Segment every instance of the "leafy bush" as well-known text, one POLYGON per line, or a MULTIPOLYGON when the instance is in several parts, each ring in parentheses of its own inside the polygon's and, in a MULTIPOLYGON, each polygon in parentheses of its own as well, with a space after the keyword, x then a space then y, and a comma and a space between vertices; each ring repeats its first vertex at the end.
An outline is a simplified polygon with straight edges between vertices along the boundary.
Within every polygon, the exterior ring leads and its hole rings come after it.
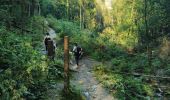
MULTIPOLYGON (((130 76, 128 76, 121 74, 110 71, 109 67, 107 67, 103 65, 97 65, 94 67, 94 71, 95 75, 99 81, 103 84, 103 86, 109 89, 113 95, 117 97, 118 99, 122 100, 126 99, 129 100, 133 100, 146 99, 151 97, 155 94, 154 93, 153 87, 143 82, 141 78, 137 78, 130 76)), ((119 63, 119 62, 120 61, 116 62, 119 63)))
POLYGON ((3 28, 0 28, 0 53, 1 51, 0 58, 0 63, 2 72, 0 74, 1 75, 0 80, 1 81, 0 85, 0 89, 1 99, 20 99, 24 97, 24 93, 26 93, 31 85, 35 84, 40 81, 45 81, 44 79, 46 78, 47 72, 47 66, 44 62, 44 58, 42 54, 37 50, 32 47, 33 43, 32 42, 32 37, 31 37, 28 35, 21 35, 17 33, 8 31, 3 28))
POLYGON ((62 78, 65 76, 63 75, 64 73, 63 74, 64 70, 63 68, 64 64, 62 60, 55 60, 54 62, 50 62, 48 69, 48 80, 57 80, 62 78))
POLYGON ((50 27, 51 27, 58 33, 60 33, 60 37, 63 38, 63 36, 67 35, 70 36, 73 34, 79 34, 80 30, 78 26, 78 25, 75 24, 75 23, 63 20, 58 20, 52 16, 50 14, 47 18, 47 20, 49 23, 50 27))

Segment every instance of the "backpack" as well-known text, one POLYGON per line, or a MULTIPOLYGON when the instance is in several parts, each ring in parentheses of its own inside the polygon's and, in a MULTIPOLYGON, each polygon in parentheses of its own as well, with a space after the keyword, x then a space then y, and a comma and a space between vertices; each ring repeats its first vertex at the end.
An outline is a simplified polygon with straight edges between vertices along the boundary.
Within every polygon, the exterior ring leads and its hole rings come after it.
POLYGON ((77 46, 75 50, 73 51, 74 53, 74 55, 80 55, 81 47, 77 46))
POLYGON ((51 39, 50 37, 46 37, 44 41, 45 45, 49 44, 48 43, 48 40, 52 40, 51 39))
POLYGON ((81 48, 82 47, 77 46, 77 53, 80 54, 81 48))

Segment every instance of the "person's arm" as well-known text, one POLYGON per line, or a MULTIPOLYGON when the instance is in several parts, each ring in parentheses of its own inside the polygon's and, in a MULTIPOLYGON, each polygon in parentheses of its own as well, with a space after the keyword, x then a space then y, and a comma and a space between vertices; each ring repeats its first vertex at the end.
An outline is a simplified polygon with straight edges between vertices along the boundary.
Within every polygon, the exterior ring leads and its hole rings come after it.
POLYGON ((56 49, 56 43, 54 39, 53 41, 53 45, 56 49))
POLYGON ((44 40, 44 44, 47 45, 47 37, 45 35, 44 40))
POLYGON ((44 40, 44 44, 45 42, 46 37, 45 35, 43 42, 44 40))
POLYGON ((76 48, 76 46, 74 46, 72 51, 75 52, 76 48))
POLYGON ((80 49, 79 53, 81 53, 83 49, 80 47, 80 49))

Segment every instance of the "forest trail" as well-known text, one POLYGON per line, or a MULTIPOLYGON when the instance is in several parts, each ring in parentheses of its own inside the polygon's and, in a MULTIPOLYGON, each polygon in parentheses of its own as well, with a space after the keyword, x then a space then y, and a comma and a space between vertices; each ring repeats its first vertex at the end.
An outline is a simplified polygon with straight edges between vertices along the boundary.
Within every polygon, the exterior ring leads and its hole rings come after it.
MULTIPOLYGON (((108 93, 110 92, 101 86, 103 85, 99 83, 95 78, 92 71, 94 66, 98 64, 102 64, 99 62, 95 61, 92 59, 86 57, 81 60, 80 61, 80 68, 73 73, 73 77, 71 78, 70 79, 70 84, 74 87, 79 87, 80 90, 83 95, 85 96, 86 100, 115 100, 111 94, 108 93)), ((54 84, 52 85, 48 92, 49 98, 47 99, 52 100, 60 100, 62 98, 59 93, 62 91, 63 85, 64 83, 62 82, 58 82, 60 83, 54 84)), ((56 33, 53 29, 49 27, 48 33, 49 31, 50 36, 52 39, 56 38, 57 34, 56 33)), ((70 69, 75 70, 76 66, 75 64, 70 64, 70 69)))
MULTIPOLYGON (((92 59, 85 57, 87 58, 83 58, 80 62, 80 66, 81 65, 79 69, 78 68, 78 72, 76 72, 73 74, 73 78, 69 81, 71 81, 71 85, 80 87, 82 93, 86 98, 86 100, 116 100, 110 93, 109 95, 109 91, 107 91, 104 87, 103 89, 102 84, 97 81, 93 74, 93 66, 97 65, 98 64, 102 64, 99 62, 95 61, 92 59)), ((74 66, 69 66, 72 67, 74 66)))
MULTIPOLYGON (((106 89, 102 87, 102 84, 97 81, 93 74, 93 66, 100 64, 102 64, 101 63, 94 60, 86 57, 87 58, 83 58, 80 62, 80 68, 72 73, 73 76, 70 79, 70 85, 73 87, 79 88, 77 89, 80 90, 81 94, 87 99, 84 100, 118 100, 114 98, 113 97, 106 89)), ((48 96, 48 100, 60 100, 62 99, 61 94, 60 94, 64 86, 63 83, 64 85, 63 81, 62 81, 55 83, 49 87, 47 94, 48 96)), ((76 68, 74 64, 72 65, 70 65, 70 69, 72 69, 76 68)))

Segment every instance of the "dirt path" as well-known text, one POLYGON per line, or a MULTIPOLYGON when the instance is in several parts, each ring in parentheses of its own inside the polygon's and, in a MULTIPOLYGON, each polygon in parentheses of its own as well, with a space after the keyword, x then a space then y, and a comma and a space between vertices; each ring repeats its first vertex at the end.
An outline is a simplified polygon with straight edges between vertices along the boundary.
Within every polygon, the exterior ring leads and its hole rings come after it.
MULTIPOLYGON (((100 63, 88 58, 85 58, 80 61, 81 66, 79 70, 73 73, 73 78, 70 79, 70 84, 74 87, 79 88, 81 93, 83 94, 86 99, 87 100, 118 100, 114 98, 113 97, 105 88, 102 87, 102 86, 95 78, 92 71, 94 65, 99 64, 101 64, 100 63)), ((55 83, 49 87, 47 95, 48 96, 48 100, 61 100, 62 96, 61 98, 60 94, 63 88, 63 82, 58 82, 60 83, 55 83)), ((70 65, 71 68, 75 68, 75 65, 70 65)))
MULTIPOLYGON (((79 70, 73 74, 73 79, 70 80, 71 85, 78 87, 80 87, 82 93, 86 98, 86 100, 115 100, 112 95, 109 94, 95 78, 93 75, 92 70, 94 65, 96 64, 100 64, 100 63, 88 58, 85 58, 80 61, 80 63, 81 65, 79 70)), ((62 91, 63 86, 62 82, 58 83, 53 83, 55 84, 51 85, 51 89, 49 86, 48 97, 49 97, 48 100, 60 100, 60 94, 57 94, 62 91)), ((49 33, 51 38, 53 39, 57 36, 56 35, 55 31, 51 28, 49 28, 49 33)), ((70 65, 70 68, 73 69, 75 68, 75 65, 70 65)))
MULTIPOLYGON (((81 88, 81 92, 83 93, 86 98, 86 100, 117 100, 115 99, 114 99, 112 95, 109 94, 107 90, 105 90, 102 86, 95 78, 92 72, 93 66, 97 64, 101 64, 100 63, 88 58, 85 58, 81 60, 80 63, 81 66, 79 70, 73 75, 74 77, 71 81, 71 83, 74 87, 74 85, 79 87, 81 88)), ((74 66, 69 66, 72 67, 74 66)))

